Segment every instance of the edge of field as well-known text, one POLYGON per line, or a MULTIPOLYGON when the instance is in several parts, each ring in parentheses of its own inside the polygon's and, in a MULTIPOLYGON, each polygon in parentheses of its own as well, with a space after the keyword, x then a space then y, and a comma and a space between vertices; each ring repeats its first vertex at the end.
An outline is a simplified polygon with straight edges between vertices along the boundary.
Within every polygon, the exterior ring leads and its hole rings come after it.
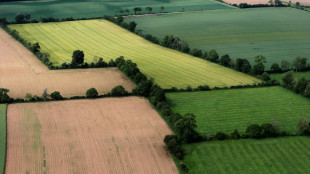
POLYGON ((6 155, 7 135, 7 128, 6 124, 7 118, 6 120, 7 112, 7 104, 4 104, 0 105, 0 174, 4 174, 5 168, 6 159, 6 155))

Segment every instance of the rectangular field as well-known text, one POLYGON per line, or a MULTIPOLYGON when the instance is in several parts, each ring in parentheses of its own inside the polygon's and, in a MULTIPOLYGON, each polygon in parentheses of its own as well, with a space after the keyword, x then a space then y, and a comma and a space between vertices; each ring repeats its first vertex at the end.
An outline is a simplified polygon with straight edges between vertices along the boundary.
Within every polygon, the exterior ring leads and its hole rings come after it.
POLYGON ((302 55, 310 58, 310 51, 309 47, 310 41, 310 23, 308 22, 310 13, 304 11, 291 8, 256 8, 254 9, 226 10, 198 12, 178 14, 169 14, 165 15, 130 19, 126 19, 126 21, 134 20, 138 23, 137 27, 145 33, 149 33, 162 39, 166 35, 173 35, 188 42, 191 48, 198 48, 204 50, 216 49, 220 55, 229 54, 231 58, 235 59, 240 58, 245 58, 254 64, 254 57, 262 53, 267 59, 266 67, 268 70, 273 63, 281 63, 282 60, 292 61, 296 56, 302 55))
POLYGON ((174 87, 181 88, 185 88, 189 86, 196 87, 200 85, 208 85, 212 87, 217 86, 221 87, 223 86, 242 85, 260 82, 260 80, 244 74, 195 57, 153 44, 134 34, 108 21, 102 20, 87 20, 85 21, 80 21, 53 23, 10 25, 9 27, 18 31, 22 37, 31 42, 39 42, 41 46, 42 51, 50 53, 51 57, 51 62, 60 65, 65 62, 70 63, 73 51, 78 49, 84 51, 85 57, 85 61, 89 63, 93 62, 94 56, 102 57, 107 61, 124 55, 125 59, 130 59, 137 64, 141 71, 149 77, 154 78, 155 82, 163 88, 169 88, 174 87))
POLYGON ((188 113, 195 113, 198 127, 197 131, 203 135, 208 134, 214 134, 218 131, 222 131, 226 133, 231 133, 236 129, 243 133, 245 132, 247 126, 254 124, 272 123, 273 120, 277 119, 278 124, 282 130, 292 133, 297 132, 296 128, 298 120, 302 117, 310 118, 310 100, 292 92, 281 87, 266 87, 262 88, 233 89, 229 90, 220 90, 201 92, 191 92, 169 93, 167 95, 168 99, 173 103, 173 111, 183 114, 188 113))
POLYGON ((310 170, 309 162, 310 163, 310 137, 286 137, 284 138, 280 138, 257 140, 239 140, 219 141, 200 143, 192 144, 184 146, 186 154, 184 162, 189 169, 189 173, 217 173, 226 174, 236 173, 240 174, 277 173, 285 174, 292 173, 308 173, 310 170))
MULTIPOLYGON (((142 7, 142 14, 147 14, 146 7, 153 7, 152 12, 159 13, 161 5, 165 8, 164 12, 182 11, 183 9, 187 11, 194 10, 201 10, 206 9, 210 10, 219 9, 229 9, 234 8, 230 6, 216 1, 210 0, 143 0, 89 0, 85 1, 71 0, 54 0, 52 1, 26 1, 4 2, 0 2, 0 17, 5 17, 10 20, 14 20, 15 15, 18 13, 30 13, 32 16, 32 18, 38 19, 41 17, 50 17, 50 16, 58 18, 72 17, 76 18, 97 17, 107 15, 115 15, 114 10, 118 10, 118 11, 117 14, 121 14, 119 10, 125 10, 127 7, 130 11, 129 14, 134 14, 133 8, 138 7, 142 7)), ((129 13, 122 13, 127 14, 129 13)))
POLYGON ((40 103, 12 104, 8 106, 8 143, 6 169, 6 173, 52 173, 154 173, 179 173, 170 154, 166 151, 163 139, 165 135, 173 133, 166 124, 152 107, 146 99, 138 97, 127 97, 125 98, 110 98, 91 100, 76 100, 57 102, 40 103))
POLYGON ((0 104, 0 173, 3 174, 4 174, 5 161, 6 155, 6 138, 7 134, 6 119, 6 113, 7 105, 5 104, 0 104))
POLYGON ((48 89, 48 93, 51 93, 55 91, 59 91, 63 97, 80 96, 85 96, 86 91, 90 88, 95 87, 98 91, 98 93, 102 94, 110 92, 115 86, 122 85, 127 91, 131 91, 135 86, 127 77, 116 68, 85 69, 63 70, 50 70, 44 65, 28 50, 22 45, 15 40, 0 28, 0 49, 1 53, 0 60, 0 72, 1 76, 0 81, 0 87, 10 89, 9 96, 15 98, 24 98, 27 93, 40 96, 43 94, 44 89, 48 89))

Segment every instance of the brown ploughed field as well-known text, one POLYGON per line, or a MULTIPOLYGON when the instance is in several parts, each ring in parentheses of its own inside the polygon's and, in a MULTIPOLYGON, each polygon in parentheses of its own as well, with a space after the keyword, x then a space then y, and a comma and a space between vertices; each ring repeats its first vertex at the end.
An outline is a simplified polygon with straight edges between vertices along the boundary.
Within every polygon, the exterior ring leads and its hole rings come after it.
POLYGON ((27 93, 35 95, 41 96, 44 90, 48 88, 48 93, 59 91, 63 97, 80 96, 84 96, 87 90, 93 87, 97 89, 99 94, 103 94, 111 91, 112 88, 121 84, 127 91, 131 91, 134 87, 134 84, 123 74, 116 68, 79 69, 69 70, 50 70, 43 64, 27 49, 4 31, 0 28, 0 88, 5 88, 10 89, 9 96, 15 98, 24 98, 27 93))
POLYGON ((6 173, 18 173, 23 174, 28 173, 32 174, 37 173, 49 173, 54 174, 59 173, 79 173, 83 174, 108 173, 170 173, 168 174, 179 173, 170 154, 166 151, 163 139, 165 135, 172 133, 170 129, 145 98, 137 97, 126 97, 124 98, 109 98, 89 100, 73 100, 56 102, 11 104, 8 107, 7 120, 8 131, 7 144, 6 173))
MULTIPOLYGON (((240 5, 238 4, 243 3, 245 3, 253 5, 256 4, 268 4, 269 0, 223 0, 227 3, 240 5)), ((310 0, 291 0, 292 3, 300 2, 300 4, 305 5, 310 5, 310 0)), ((285 2, 289 2, 289 0, 285 0, 287 1, 282 1, 285 2)))

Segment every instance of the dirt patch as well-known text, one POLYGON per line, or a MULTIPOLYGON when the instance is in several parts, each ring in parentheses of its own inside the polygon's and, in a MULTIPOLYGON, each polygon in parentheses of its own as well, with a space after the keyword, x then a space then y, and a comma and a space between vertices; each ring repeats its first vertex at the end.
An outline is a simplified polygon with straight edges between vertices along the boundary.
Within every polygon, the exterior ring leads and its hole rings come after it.
POLYGON ((14 98, 24 98, 27 93, 40 96, 47 87, 49 93, 58 90, 64 97, 79 96, 85 95, 86 90, 93 87, 97 89, 100 94, 110 92, 112 88, 118 85, 122 85, 127 91, 131 91, 134 87, 134 84, 116 68, 85 69, 71 70, 50 70, 44 65, 28 50, 22 45, 0 28, 0 72, 1 76, 0 81, 0 87, 9 89, 10 91, 9 95, 14 98))
POLYGON ((163 140, 164 136, 171 133, 170 129, 153 108, 146 99, 138 97, 127 97, 125 98, 110 98, 91 100, 76 100, 56 102, 13 104, 9 105, 7 119, 8 125, 8 144, 7 154, 6 173, 106 173, 179 173, 171 156, 165 151, 163 140))

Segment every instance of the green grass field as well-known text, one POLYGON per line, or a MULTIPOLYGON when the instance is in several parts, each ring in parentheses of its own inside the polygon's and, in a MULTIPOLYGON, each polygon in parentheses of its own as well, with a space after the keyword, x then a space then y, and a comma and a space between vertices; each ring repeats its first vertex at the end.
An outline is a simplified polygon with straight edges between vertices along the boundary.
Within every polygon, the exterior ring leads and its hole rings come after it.
POLYGON ((94 56, 98 56, 102 57, 107 61, 122 56, 135 62, 141 70, 146 75, 155 79, 155 82, 164 88, 169 88, 173 87, 184 88, 188 86, 196 87, 200 85, 221 86, 242 85, 251 83, 260 82, 260 80, 247 75, 189 55, 153 44, 134 34, 110 22, 103 20, 89 20, 85 21, 80 21, 53 23, 12 25, 8 26, 18 31, 22 37, 34 43, 38 41, 41 47, 41 51, 50 53, 51 57, 50 61, 60 66, 64 62, 70 63, 73 51, 78 49, 84 51, 86 62, 90 63, 94 61, 94 56))
MULTIPOLYGON (((307 78, 306 79, 310 80, 310 71, 306 71, 308 72, 294 72, 295 75, 297 79, 301 79, 303 77, 307 78)), ((274 79, 280 82, 281 82, 281 78, 282 80, 283 73, 278 73, 276 74, 270 74, 271 79, 274 79)))
POLYGON ((6 155, 6 123, 6 111, 7 105, 5 104, 1 104, 0 107, 0 173, 3 174, 4 172, 5 163, 6 155))
POLYGON ((166 35, 174 35, 188 42, 191 48, 198 48, 204 50, 216 49, 220 55, 229 54, 233 59, 240 58, 245 58, 249 60, 253 63, 255 55, 262 54, 267 58, 266 68, 269 69, 272 63, 281 63, 282 60, 292 61, 297 55, 302 55, 310 58, 310 51, 309 47, 310 41, 310 23, 308 22, 310 13, 304 11, 291 8, 257 8, 253 9, 238 9, 198 12, 178 14, 171 14, 156 16, 131 19, 126 19, 126 21, 134 20, 138 23, 137 27, 145 33, 149 33, 162 39, 166 35))
POLYGON ((186 154, 184 162, 189 169, 189 173, 193 174, 196 173, 215 173, 226 174, 236 173, 240 174, 273 173, 289 174, 290 173, 309 173, 310 169, 310 144, 310 137, 286 137, 284 138, 280 138, 257 140, 240 140, 218 141, 200 143, 185 145, 184 147, 186 154))
POLYGON ((130 14, 134 14, 133 7, 142 7, 142 13, 148 13, 145 9, 147 7, 151 7, 154 9, 151 11, 156 13, 160 12, 160 7, 164 5, 165 9, 164 12, 182 11, 183 9, 187 11, 191 10, 216 9, 229 9, 234 8, 227 5, 216 1, 210 0, 190 0, 192 1, 184 0, 88 0, 84 1, 72 0, 43 0, 41 1, 32 1, 4 2, 0 2, 0 17, 5 17, 10 20, 14 20, 16 13, 30 13, 34 19, 38 19, 41 17, 47 17, 51 16, 59 18, 70 17, 78 18, 87 17, 97 17, 107 15, 114 15, 114 11, 115 9, 119 10, 128 8, 130 10, 130 14))
POLYGON ((310 100, 281 87, 266 87, 262 88, 233 89, 229 90, 218 90, 202 92, 192 92, 170 93, 166 94, 168 99, 173 105, 172 110, 181 114, 190 113, 195 113, 198 127, 197 131, 203 135, 208 134, 214 134, 218 131, 222 131, 226 133, 230 133, 237 129, 241 132, 244 133, 247 126, 251 124, 258 123, 256 124, 271 123, 276 117, 282 130, 287 131, 291 133, 296 132, 296 128, 299 118, 304 117, 310 118, 310 100))

